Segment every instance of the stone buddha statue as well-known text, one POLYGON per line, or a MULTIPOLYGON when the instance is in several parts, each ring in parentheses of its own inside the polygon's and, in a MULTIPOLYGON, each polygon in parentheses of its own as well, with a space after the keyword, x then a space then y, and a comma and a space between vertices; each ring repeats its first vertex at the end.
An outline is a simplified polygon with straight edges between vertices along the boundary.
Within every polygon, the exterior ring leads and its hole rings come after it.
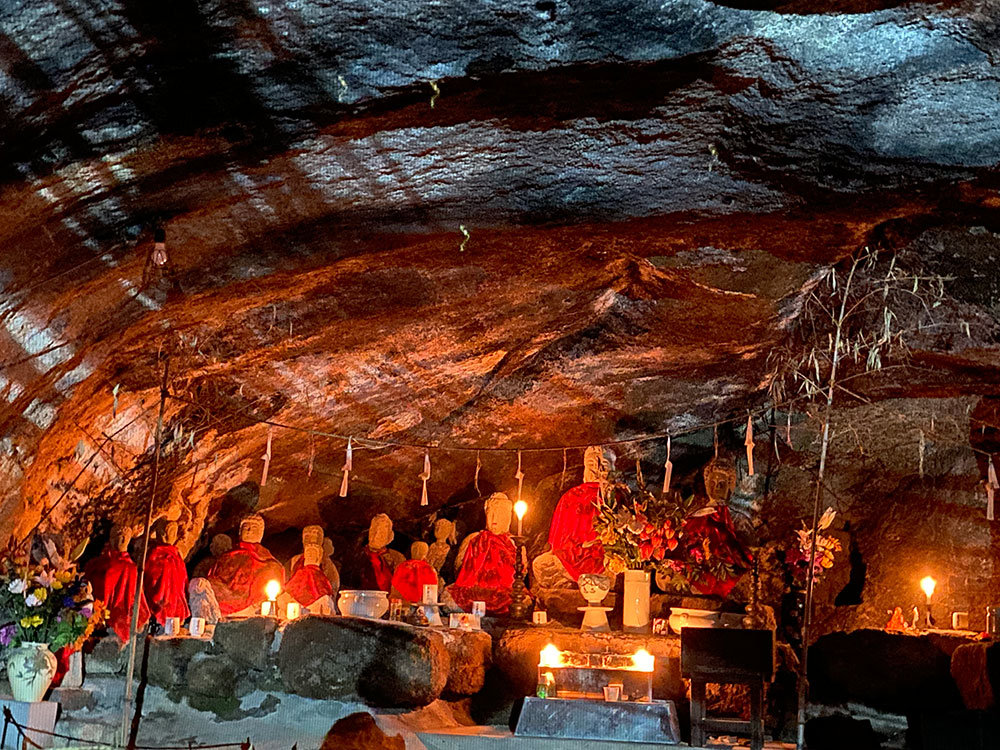
POLYGON ((285 587, 286 593, 313 614, 331 614, 334 610, 334 597, 336 592, 320 566, 324 557, 322 544, 307 543, 292 576, 285 587))
POLYGON ((207 576, 213 587, 223 615, 252 615, 257 613, 260 604, 267 599, 266 586, 270 580, 277 580, 283 585, 285 578, 283 567, 261 543, 265 528, 264 518, 257 513, 243 518, 239 529, 240 541, 233 549, 217 558, 207 576))
POLYGON ((232 550, 233 546, 232 538, 227 534, 220 533, 213 536, 210 542, 208 555, 202 559, 195 565, 190 577, 191 579, 198 578, 205 578, 217 559, 226 553, 232 550))
POLYGON ((423 585, 440 585, 440 580, 436 570, 427 561, 429 546, 426 542, 418 541, 411 544, 411 559, 403 563, 396 568, 392 581, 391 596, 395 598, 401 598, 411 605, 421 603, 423 599, 423 585))
POLYGON ((373 518, 370 524, 368 536, 368 544, 365 550, 365 558, 362 562, 361 589, 390 591, 394 570, 405 561, 405 557, 397 551, 387 548, 394 538, 392 521, 387 514, 381 513, 373 518))
POLYGON ((455 541, 456 527, 453 521, 446 519, 439 519, 434 523, 433 532, 435 540, 429 547, 426 560, 440 574, 448 559, 455 541))
POLYGON ((156 537, 149 551, 143 581, 144 593, 153 617, 160 623, 164 623, 167 617, 178 617, 185 620, 190 614, 187 599, 188 576, 185 563, 176 545, 179 535, 179 524, 175 521, 161 520, 156 529, 156 537))
POLYGON ((485 500, 486 529, 467 536, 460 546, 458 554, 458 571, 455 583, 447 588, 455 602, 468 612, 474 600, 486 601, 487 612, 504 614, 508 609, 515 570, 515 546, 509 532, 512 514, 512 503, 504 493, 495 493, 485 500))
MULTIPOLYGON (((323 554, 320 564, 320 568, 327 577, 335 592, 340 589, 340 574, 331 558, 334 550, 332 543, 326 536, 322 526, 316 525, 307 525, 302 530, 302 540, 303 550, 309 545, 318 545, 322 548, 323 554)), ((304 559, 301 553, 291 559, 288 566, 288 575, 290 579, 304 559)))
MULTIPOLYGON (((128 553, 128 547, 133 535, 132 530, 122 525, 114 525, 109 542, 102 554, 85 565, 84 572, 86 579, 91 583, 94 599, 104 601, 108 611, 107 625, 124 642, 129 640, 134 598, 136 593, 138 573, 137 566, 128 553)), ((150 611, 144 595, 140 594, 139 603, 139 614, 136 626, 137 631, 144 628, 149 619, 150 611)))
POLYGON ((541 588, 574 588, 582 573, 612 575, 605 570, 603 546, 598 539, 593 524, 598 512, 601 484, 614 469, 616 457, 612 450, 591 446, 585 451, 583 483, 572 488, 562 495, 553 514, 548 541, 550 550, 538 556, 531 565, 535 584, 541 588))

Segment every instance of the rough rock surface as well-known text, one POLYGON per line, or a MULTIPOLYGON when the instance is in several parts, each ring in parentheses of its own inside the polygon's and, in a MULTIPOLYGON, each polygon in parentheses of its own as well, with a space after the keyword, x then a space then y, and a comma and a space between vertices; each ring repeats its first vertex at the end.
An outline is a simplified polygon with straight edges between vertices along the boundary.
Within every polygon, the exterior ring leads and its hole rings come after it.
POLYGON ((241 620, 218 623, 213 635, 213 643, 239 665, 254 670, 265 670, 271 660, 271 651, 277 629, 277 622, 274 618, 256 617, 241 620))
POLYGON ((493 640, 488 633, 477 631, 444 631, 442 635, 449 655, 449 672, 445 692, 453 696, 471 696, 479 692, 484 686, 487 673, 492 665, 493 640))
MULTIPOLYGON (((188 686, 188 676, 189 668, 195 656, 209 652, 212 648, 212 643, 206 640, 189 638, 174 638, 158 637, 150 640, 147 667, 147 678, 150 683, 166 690, 181 689, 188 686)), ((91 670, 91 660, 88 656, 87 669, 91 670)))
POLYGON ((369 705, 389 707, 427 705, 440 696, 448 683, 450 664, 449 652, 442 635, 431 630, 401 624, 344 617, 309 617, 289 624, 283 635, 278 653, 278 665, 287 691, 314 698, 359 699, 369 705))
POLYGON ((388 735, 377 725, 370 713, 358 712, 338 720, 330 729, 319 750, 405 750, 406 742, 400 735, 388 735))

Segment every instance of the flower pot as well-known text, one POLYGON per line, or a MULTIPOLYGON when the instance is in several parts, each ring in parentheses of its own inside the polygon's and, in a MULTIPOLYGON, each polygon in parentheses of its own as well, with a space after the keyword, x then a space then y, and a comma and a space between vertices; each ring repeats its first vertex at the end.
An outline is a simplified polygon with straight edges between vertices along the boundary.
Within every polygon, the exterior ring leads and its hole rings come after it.
POLYGON ((20 646, 9 650, 7 662, 7 670, 13 698, 18 701, 35 702, 42 701, 52 682, 57 670, 57 659, 46 644, 42 643, 25 642, 20 646))
POLYGON ((624 575, 623 618, 623 628, 625 632, 642 633, 650 632, 650 573, 642 570, 625 570, 624 575))

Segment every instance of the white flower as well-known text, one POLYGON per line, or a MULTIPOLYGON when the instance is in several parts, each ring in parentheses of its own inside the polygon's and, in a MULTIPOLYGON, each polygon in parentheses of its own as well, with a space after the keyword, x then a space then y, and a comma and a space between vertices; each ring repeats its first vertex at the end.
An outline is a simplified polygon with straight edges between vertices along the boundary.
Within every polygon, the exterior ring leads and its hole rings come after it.
POLYGON ((16 578, 8 584, 8 590, 12 593, 17 594, 21 594, 26 590, 27 586, 26 581, 20 578, 16 578))
POLYGON ((28 607, 35 607, 40 605, 43 600, 36 597, 34 593, 32 593, 27 596, 25 601, 28 607))

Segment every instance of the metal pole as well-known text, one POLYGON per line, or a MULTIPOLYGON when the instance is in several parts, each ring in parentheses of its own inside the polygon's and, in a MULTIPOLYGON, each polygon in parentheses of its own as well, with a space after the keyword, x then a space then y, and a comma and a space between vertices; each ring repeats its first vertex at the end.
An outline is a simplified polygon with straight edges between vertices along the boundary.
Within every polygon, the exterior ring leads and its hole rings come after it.
POLYGON ((125 746, 128 742, 131 719, 131 711, 133 699, 133 683, 137 642, 137 623, 144 582, 144 574, 149 548, 151 523, 156 492, 157 488, 165 407, 168 394, 167 386, 168 380, 169 358, 164 358, 160 391, 160 402, 155 434, 155 441, 150 492, 145 523, 143 549, 132 606, 132 615, 130 624, 129 655, 126 676, 124 704, 123 708, 120 745, 125 746))

